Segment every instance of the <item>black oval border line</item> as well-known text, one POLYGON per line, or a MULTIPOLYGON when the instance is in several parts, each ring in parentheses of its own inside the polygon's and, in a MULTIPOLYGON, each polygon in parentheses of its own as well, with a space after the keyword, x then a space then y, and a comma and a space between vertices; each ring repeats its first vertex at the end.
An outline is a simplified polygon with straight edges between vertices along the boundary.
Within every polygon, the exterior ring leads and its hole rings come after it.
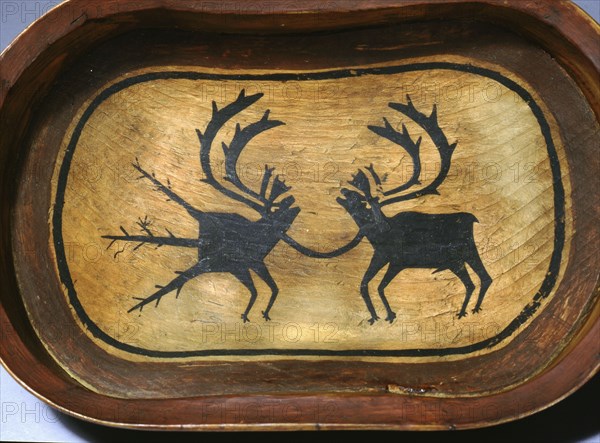
POLYGON ((213 74, 193 72, 157 72, 144 74, 123 80, 107 88, 96 97, 84 112, 75 129, 65 153, 59 174, 52 223, 52 231, 60 279, 67 289, 69 301, 81 321, 95 337, 118 349, 135 354, 160 358, 179 358, 213 356, 254 356, 269 355, 292 356, 339 356, 362 357, 411 357, 461 355, 492 347, 510 336, 519 328, 539 309, 542 300, 548 297, 557 282, 565 239, 565 197, 559 161, 549 125, 542 110, 529 92, 512 80, 495 71, 470 65, 439 62, 430 62, 377 68, 345 69, 314 73, 238 74, 213 74), (120 342, 106 333, 95 324, 85 311, 78 298, 70 273, 63 244, 62 225, 65 192, 73 156, 83 129, 98 106, 111 96, 131 86, 151 81, 174 79, 201 80, 254 80, 275 81, 339 79, 367 75, 386 75, 429 70, 451 70, 469 73, 489 78, 501 84, 516 93, 529 105, 539 124, 546 142, 553 180, 554 200, 554 247, 548 271, 541 286, 532 299, 512 322, 495 336, 467 346, 435 349, 403 349, 389 350, 367 349, 345 350, 315 349, 226 349, 183 351, 165 351, 151 350, 120 342))

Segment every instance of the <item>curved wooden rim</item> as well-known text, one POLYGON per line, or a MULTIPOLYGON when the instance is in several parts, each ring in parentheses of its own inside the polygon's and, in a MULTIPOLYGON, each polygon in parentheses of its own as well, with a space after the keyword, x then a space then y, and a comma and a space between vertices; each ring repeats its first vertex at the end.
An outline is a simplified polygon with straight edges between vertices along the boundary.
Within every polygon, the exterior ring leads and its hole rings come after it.
MULTIPOLYGON (((599 370, 600 307, 597 302, 586 323, 561 358, 534 379, 509 391, 485 397, 444 399, 391 395, 340 394, 289 396, 265 395, 241 397, 224 396, 200 399, 169 399, 169 407, 173 412, 160 423, 144 423, 150 417, 156 417, 163 405, 157 400, 128 400, 104 397, 75 384, 50 360, 41 362, 32 351, 34 344, 26 343, 10 319, 4 304, 0 304, 0 331, 2 335, 0 361, 18 382, 39 398, 65 413, 100 424, 144 429, 213 430, 255 429, 377 429, 446 429, 479 427, 501 423, 526 416, 552 405, 576 390, 599 370), (209 404, 220 410, 247 410, 257 405, 277 404, 277 411, 301 410, 302 416, 282 415, 276 411, 246 420, 241 416, 234 420, 211 412, 209 404), (402 422, 390 422, 389 411, 404 411, 402 422), (345 416, 341 418, 335 416, 335 409, 343 405, 345 416), (488 411, 478 418, 464 411, 488 411), (449 414, 440 412, 442 404, 448 406, 449 414), (571 379, 559 376, 565 373, 574 374, 571 379), (206 424, 200 424, 198 417, 204 417, 206 424)), ((243 4, 233 0, 206 3, 187 0, 151 0, 122 2, 118 0, 67 0, 37 21, 0 55, 0 109, 11 88, 25 71, 50 45, 90 20, 105 18, 118 13, 131 13, 160 8, 180 11, 253 17, 270 14, 289 23, 288 31, 331 28, 324 19, 321 25, 308 27, 292 19, 300 13, 346 14, 348 18, 341 26, 355 26, 382 23, 390 19, 411 20, 440 15, 455 7, 463 6, 465 15, 477 10, 484 18, 521 30, 521 23, 528 22, 535 24, 523 32, 552 54, 556 44, 574 51, 570 56, 578 64, 558 57, 560 61, 578 83, 596 114, 600 117, 600 95, 596 81, 600 66, 600 51, 596 43, 600 33, 600 26, 574 4, 542 0, 535 2, 514 2, 508 5, 502 0, 399 0, 349 1, 341 3, 310 1, 299 3, 274 0, 263 10, 243 10, 243 4)), ((280 32, 275 20, 269 25, 259 25, 251 20, 243 31, 257 30, 259 26, 265 31, 280 32)), ((10 253, 4 251, 0 261, 10 261, 10 253)))
MULTIPOLYGON (((244 4, 231 0, 226 0, 216 3, 197 2, 193 0, 154 0, 121 2, 117 0, 66 0, 33 23, 0 54, 0 65, 11 67, 3 69, 1 75, 0 105, 1 107, 8 91, 27 67, 50 45, 90 20, 106 18, 117 13, 130 13, 156 9, 167 9, 186 12, 226 15, 262 16, 266 14, 287 16, 303 14, 355 13, 353 21, 348 21, 345 26, 372 24, 364 12, 375 11, 384 11, 390 15, 399 15, 403 21, 427 18, 417 7, 429 6, 428 17, 443 17, 445 11, 454 7, 473 8, 484 17, 517 28, 524 17, 542 26, 538 29, 518 29, 528 34, 547 49, 558 36, 578 52, 596 72, 600 72, 600 50, 596 44, 600 31, 600 25, 575 4, 570 2, 561 3, 559 8, 553 0, 523 1, 508 3, 502 0, 349 0, 340 5, 336 2, 311 0, 299 4, 282 0, 270 0, 266 9, 249 8, 244 10, 244 4)), ((596 78, 575 76, 599 115, 596 78)), ((324 19, 321 23, 311 29, 328 28, 324 19)), ((281 31, 282 27, 274 26, 274 19, 270 29, 281 31)), ((302 30, 301 25, 287 29, 302 30)), ((254 29, 249 25, 246 30, 254 29)))

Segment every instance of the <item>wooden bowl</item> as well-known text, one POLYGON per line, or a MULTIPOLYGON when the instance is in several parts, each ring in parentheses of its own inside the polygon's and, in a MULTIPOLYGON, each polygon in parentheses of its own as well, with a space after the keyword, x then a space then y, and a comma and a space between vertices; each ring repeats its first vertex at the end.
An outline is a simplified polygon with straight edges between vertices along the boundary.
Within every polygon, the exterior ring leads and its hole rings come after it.
POLYGON ((258 5, 238 2, 70 0, 43 16, 0 56, 0 175, 2 182, 0 357, 7 370, 35 395, 62 411, 96 423, 143 429, 449 429, 479 427, 512 420, 546 408, 574 391, 597 371, 600 356, 598 148, 600 115, 598 25, 568 1, 505 2, 500 0, 304 2, 266 1, 258 5))

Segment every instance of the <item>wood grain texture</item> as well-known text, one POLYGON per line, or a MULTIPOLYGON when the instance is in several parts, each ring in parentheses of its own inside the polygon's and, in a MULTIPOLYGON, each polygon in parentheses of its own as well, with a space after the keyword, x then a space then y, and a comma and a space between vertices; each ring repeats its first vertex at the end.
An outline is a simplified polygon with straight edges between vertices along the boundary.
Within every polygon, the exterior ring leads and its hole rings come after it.
MULTIPOLYGON (((62 230, 69 269, 82 307, 103 332, 140 349, 176 353, 227 349, 233 351, 269 349, 288 350, 440 349, 466 347, 495 337, 510 324, 533 299, 547 273, 555 246, 553 179, 544 136, 528 104, 507 87, 479 75, 449 70, 434 70, 343 79, 287 81, 283 83, 259 77, 255 81, 171 79, 150 80, 118 91, 95 109, 78 140, 65 191, 62 230), (415 166, 399 147, 367 129, 385 115, 398 129, 405 123, 414 139, 429 137, 414 121, 398 119, 387 103, 411 94, 415 107, 431 111, 435 99, 440 124, 449 140, 459 140, 449 176, 435 195, 389 206, 388 214, 416 211, 427 214, 470 213, 476 218, 474 239, 494 283, 486 296, 482 314, 457 319, 466 292, 459 278, 450 271, 434 274, 427 267, 404 270, 387 288, 388 298, 398 312, 396 321, 371 326, 358 289, 373 253, 367 238, 353 252, 325 260, 306 257, 281 241, 265 260, 280 291, 270 324, 259 318, 271 292, 262 284, 250 324, 244 324, 240 318, 250 294, 234 275, 205 274, 189 282, 176 300, 175 293, 166 294, 160 308, 150 304, 142 313, 128 312, 138 301, 175 278, 174 271, 188 269, 206 253, 194 246, 203 227, 185 209, 140 179, 134 165, 137 160, 188 202, 203 212, 239 214, 254 219, 253 211, 238 202, 223 197, 202 179, 196 128, 207 127, 213 98, 221 109, 243 90, 248 94, 263 93, 262 99, 226 127, 215 144, 230 143, 237 123, 244 127, 261 118, 265 109, 286 125, 258 137, 241 155, 236 170, 245 184, 259 191, 266 164, 285 180, 300 212, 288 233, 317 252, 333 250, 351 241, 358 229, 336 200, 349 179, 361 167, 373 164, 386 179, 384 187, 391 190, 408 180, 415 166), (121 234, 120 227, 136 235, 192 239, 192 247, 173 247, 122 240, 101 239, 101 235, 121 234)), ((424 184, 434 179, 441 161, 431 139, 422 142, 420 159, 424 184)), ((210 159, 217 178, 224 177, 222 152, 210 159)), ((62 146, 67 150, 85 107, 78 113, 62 146)), ((59 173, 65 161, 59 157, 52 185, 56 191, 59 173)), ((126 78, 138 78, 156 71, 129 73, 126 78)), ((163 72, 190 72, 181 67, 167 67, 163 72)), ((373 297, 385 271, 372 284, 373 297)), ((384 307, 376 300, 376 308, 384 317, 384 307)), ((407 66, 429 60, 407 60, 407 66)), ((561 143, 557 127, 552 137, 561 143)), ((474 354, 496 350, 495 345, 474 354)), ((568 171, 558 182, 568 182, 568 171)), ((476 291, 468 311, 475 305, 476 291)), ((559 156, 565 162, 561 146, 559 156)))
MULTIPOLYGON (((3 56, 21 60, 7 71, 3 62, 4 93, 11 91, 2 104, 3 192, 18 189, 15 202, 3 207, 4 221, 14 207, 14 238, 3 230, 3 242, 13 241, 19 286, 32 322, 50 354, 73 379, 64 373, 40 346, 18 297, 14 278, 3 279, 2 318, 2 360, 19 378, 63 409, 76 412, 97 421, 132 426, 146 423, 161 427, 226 428, 241 423, 267 424, 277 428, 312 428, 320 422, 324 428, 357 427, 431 428, 480 426, 520 416, 556 401, 589 376, 598 364, 593 337, 598 312, 595 300, 597 279, 598 205, 588 190, 597 182, 598 164, 593 149, 598 137, 598 92, 593 80, 598 57, 579 32, 569 33, 569 38, 537 41, 568 68, 578 85, 542 50, 510 33, 485 24, 485 35, 476 24, 450 20, 443 30, 427 24, 395 26, 398 10, 389 5, 357 3, 353 12, 331 10, 318 15, 285 15, 276 1, 268 15, 247 11, 254 19, 244 21, 246 37, 164 31, 127 33, 80 58, 86 44, 73 51, 69 39, 84 34, 98 42, 140 25, 159 26, 166 16, 152 14, 150 1, 140 5, 125 2, 114 18, 104 24, 74 20, 75 31, 38 58, 35 41, 27 57, 18 57, 18 46, 3 56), (508 71, 541 97, 553 122, 554 134, 564 145, 563 161, 571 191, 571 232, 568 264, 557 292, 527 328, 499 351, 461 361, 406 363, 295 360, 232 362, 136 362, 91 340, 74 321, 56 277, 49 233, 38 228, 47 225, 52 193, 52 176, 60 148, 78 111, 104 86, 115 81, 125 72, 145 72, 158 66, 230 70, 264 70, 267 59, 270 68, 285 71, 398 64, 411 59, 433 59, 459 57, 508 71), (292 30, 351 28, 361 23, 379 26, 372 29, 272 37, 250 35, 259 28, 272 33, 282 22, 292 30), (41 105, 33 120, 23 108, 26 97, 41 105), (26 140, 27 154, 14 155, 18 140, 26 140), (21 165, 20 182, 5 172, 21 165), (156 415, 166 402, 176 415, 156 415), (46 66, 45 82, 36 81, 41 66, 46 66), (304 57, 289 57, 292 48, 300 48, 304 57), (106 55, 115 53, 115 47, 122 51, 107 64, 106 55), (17 120, 22 125, 9 133, 5 130, 17 120), (52 79, 61 70, 60 81, 49 88, 52 79), (578 49, 574 56, 565 56, 573 45, 578 49), (22 72, 32 59, 39 60, 26 72, 22 72), (134 16, 132 9, 150 9, 134 16), (478 47, 472 46, 472 36, 478 36, 478 47), (262 57, 243 57, 258 52, 262 57), (227 379, 227 386, 214 383, 227 379), (225 397, 201 398, 210 394, 225 397)), ((498 2, 481 2, 459 10, 454 4, 429 6, 415 2, 403 5, 404 19, 432 17, 447 6, 457 19, 476 10, 519 27, 533 14, 547 14, 549 2, 519 3, 517 20, 511 21, 498 2)), ((185 29, 205 24, 205 29, 240 29, 242 12, 218 15, 207 6, 199 15, 172 13, 185 29)), ((165 163, 193 178, 194 168, 185 161, 189 140, 183 131, 173 133, 182 157, 165 163)), ((550 26, 578 23, 583 30, 585 20, 568 12, 560 24, 551 17, 530 23, 534 36, 550 26)), ((273 312, 293 312, 299 308, 282 294, 273 312)), ((114 13, 88 1, 85 5, 87 18, 114 13)), ((327 187, 300 180, 295 186, 308 192, 327 193, 327 187)), ((70 2, 74 9, 56 11, 59 24, 84 3, 70 2)), ((107 231, 135 215, 122 208, 123 219, 108 220, 107 231)), ((166 103, 174 97, 149 94, 146 103, 166 103)), ((12 259, 3 253, 3 275, 11 276, 12 259)), ((399 282, 393 293, 412 290, 411 282, 399 282)), ((159 176, 168 176, 161 159, 154 167, 159 176)), ((209 99, 200 95, 193 104, 205 109, 209 99)), ((360 299, 355 291, 352 312, 361 312, 360 299)), ((253 160, 264 161, 265 152, 247 152, 253 160)), ((157 311, 157 321, 169 323, 169 314, 157 311)), ((436 100, 424 98, 418 105, 427 108, 436 100)), ((279 106, 278 113, 293 113, 293 107, 279 106)), ((210 205, 203 191, 193 198, 210 205)), ((319 205, 317 199, 305 199, 303 206, 319 205)), ((105 199, 92 185, 90 196, 105 199)), ((333 202, 313 212, 333 210, 333 202)), ((123 189, 141 184, 124 180, 123 189)), ((97 133, 110 136, 118 126, 97 133)), ((172 345, 185 343, 176 333, 172 345)), ((190 118, 204 124, 200 112, 190 118)), ((180 92, 189 98, 189 85, 180 92)), ((114 151, 119 160, 128 153, 114 151)), ((449 120, 444 126, 459 131, 449 120)), ((90 199, 81 199, 78 204, 89 205, 90 199)), ((151 192, 143 201, 154 201, 151 192)), ((191 5, 178 3, 182 11, 191 5)), ((90 174, 80 169, 82 179, 90 174)), ((526 115, 518 123, 526 126, 526 115)), ((473 112, 472 121, 482 118, 473 112)), ((269 104, 275 114, 276 102, 269 104)))

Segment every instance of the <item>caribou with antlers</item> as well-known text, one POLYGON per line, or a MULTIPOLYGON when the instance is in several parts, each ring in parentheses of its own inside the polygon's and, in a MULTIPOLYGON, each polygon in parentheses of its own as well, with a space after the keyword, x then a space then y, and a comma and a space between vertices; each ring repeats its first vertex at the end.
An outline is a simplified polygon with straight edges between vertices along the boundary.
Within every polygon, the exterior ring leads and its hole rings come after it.
POLYGON ((186 283, 202 274, 220 272, 231 273, 250 291, 250 298, 241 318, 245 323, 258 295, 250 273, 254 271, 272 290, 266 309, 262 312, 264 320, 270 320, 269 314, 279 292, 278 287, 265 265, 265 259, 280 240, 311 258, 333 258, 349 252, 366 237, 376 251, 362 280, 360 291, 371 317, 370 324, 379 319, 367 290, 369 283, 384 266, 389 265, 378 289, 390 323, 396 318, 384 293, 385 288, 401 270, 408 268, 431 268, 437 271, 450 270, 465 284, 466 295, 458 317, 464 317, 471 295, 475 288, 465 265, 469 265, 480 279, 480 292, 473 312, 478 312, 486 292, 492 281, 479 256, 473 236, 473 224, 478 220, 470 213, 430 214, 403 212, 388 218, 382 211, 383 206, 438 193, 439 187, 447 177, 456 143, 450 145, 438 123, 436 106, 429 117, 416 110, 409 96, 407 104, 389 103, 390 107, 400 112, 422 127, 436 146, 441 159, 441 166, 435 180, 420 189, 408 191, 420 183, 421 170, 420 149, 422 138, 414 142, 405 125, 397 132, 384 117, 384 126, 367 126, 370 130, 404 148, 413 162, 413 173, 407 182, 384 192, 382 181, 372 165, 365 168, 382 197, 373 195, 371 181, 364 171, 360 170, 349 183, 354 189, 343 188, 337 201, 346 209, 359 227, 359 231, 349 243, 333 251, 320 252, 301 245, 286 233, 300 212, 292 195, 282 197, 291 189, 266 164, 258 192, 244 184, 237 173, 238 159, 248 143, 263 132, 285 123, 269 119, 269 110, 257 121, 243 128, 237 124, 230 144, 221 143, 225 159, 225 184, 215 178, 211 165, 211 153, 213 142, 226 123, 259 100, 264 94, 246 95, 243 89, 236 100, 220 109, 213 100, 211 118, 204 131, 196 130, 200 146, 200 165, 204 175, 203 181, 227 197, 245 205, 257 212, 258 220, 250 220, 238 214, 205 212, 193 206, 174 191, 168 178, 166 185, 142 167, 137 157, 132 166, 140 174, 139 179, 149 181, 156 191, 186 210, 199 224, 198 238, 179 238, 166 229, 167 235, 155 235, 151 228, 152 221, 145 217, 137 222, 142 234, 132 235, 121 226, 122 235, 105 235, 111 242, 108 247, 118 241, 137 242, 135 249, 148 245, 198 248, 198 262, 187 270, 176 272, 178 276, 147 297, 134 297, 138 302, 129 311, 142 310, 145 305, 155 302, 157 307, 164 295, 175 292, 177 297, 186 283))
POLYGON ((258 213, 258 220, 251 220, 234 213, 217 213, 205 212, 191 205, 172 190, 170 181, 165 185, 142 167, 137 159, 133 165, 141 180, 148 180, 156 190, 185 209, 191 217, 197 220, 199 225, 199 234, 197 238, 179 238, 167 230, 167 236, 158 236, 150 229, 151 221, 146 217, 138 222, 142 235, 131 235, 121 226, 122 235, 107 235, 102 237, 112 240, 110 246, 117 241, 138 242, 136 249, 146 244, 198 248, 198 262, 185 271, 175 272, 179 275, 164 286, 156 286, 157 291, 144 298, 133 297, 140 301, 128 311, 141 310, 149 303, 156 302, 156 307, 165 295, 176 291, 176 298, 186 283, 199 275, 214 272, 223 272, 232 274, 250 291, 250 299, 241 317, 244 322, 248 321, 248 316, 257 297, 257 291, 249 271, 253 271, 271 288, 271 294, 267 307, 262 313, 265 320, 270 320, 269 313, 279 292, 277 285, 263 261, 290 227, 300 211, 299 207, 293 207, 295 200, 293 196, 281 197, 291 189, 266 164, 259 191, 255 191, 243 183, 237 173, 237 165, 240 155, 249 142, 263 132, 284 124, 281 120, 269 120, 269 109, 261 119, 243 128, 237 123, 230 145, 222 144, 225 161, 225 180, 232 186, 226 186, 216 179, 211 168, 211 150, 215 137, 229 120, 255 103, 262 97, 262 92, 248 97, 242 89, 236 100, 221 109, 212 101, 212 116, 204 132, 196 130, 200 146, 200 163, 204 176, 203 181, 227 197, 244 204, 258 213))
POLYGON ((385 117, 383 126, 367 126, 372 132, 402 147, 413 161, 413 171, 411 177, 403 184, 387 191, 382 190, 382 181, 372 164, 366 168, 367 174, 361 168, 349 183, 354 189, 343 188, 337 202, 346 209, 359 227, 359 235, 365 236, 374 248, 374 254, 361 283, 360 292, 370 314, 369 324, 372 324, 379 319, 369 294, 369 284, 382 268, 389 265, 378 287, 379 296, 387 312, 386 320, 391 323, 397 316, 391 308, 385 294, 386 287, 405 268, 430 268, 437 272, 451 270, 465 286, 466 294, 457 318, 464 317, 471 296, 475 288, 465 265, 469 265, 480 279, 480 290, 473 313, 479 312, 486 292, 493 281, 481 261, 474 239, 473 226, 478 220, 471 213, 429 214, 414 212, 402 212, 392 217, 387 216, 381 211, 384 206, 433 194, 439 194, 438 189, 450 171, 452 155, 458 143, 451 144, 439 126, 436 105, 429 117, 416 109, 409 95, 406 103, 389 103, 389 107, 403 114, 419 125, 432 140, 439 154, 441 162, 438 174, 431 183, 415 190, 411 189, 420 184, 421 166, 420 152, 422 136, 415 141, 403 123, 401 132, 394 129, 385 117), (381 193, 373 196, 371 181, 381 193))

